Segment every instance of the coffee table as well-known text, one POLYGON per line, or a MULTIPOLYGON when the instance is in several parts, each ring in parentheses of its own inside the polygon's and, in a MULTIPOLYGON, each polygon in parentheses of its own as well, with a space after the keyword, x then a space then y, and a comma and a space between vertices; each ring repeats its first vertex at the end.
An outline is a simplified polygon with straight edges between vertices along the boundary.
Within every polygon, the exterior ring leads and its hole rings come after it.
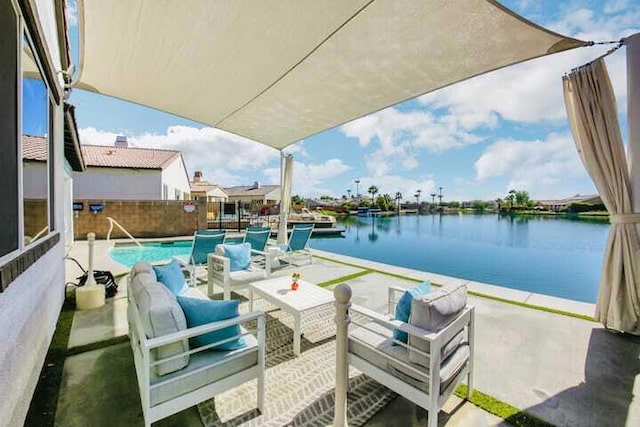
POLYGON ((333 293, 327 290, 310 283, 303 280, 298 281, 299 287, 294 292, 291 288, 292 281, 290 276, 264 280, 249 283, 250 297, 249 301, 250 307, 249 311, 253 311, 253 302, 255 294, 288 313, 294 318, 294 333, 293 348, 295 357, 300 355, 301 339, 301 319, 304 314, 309 311, 325 305, 332 304, 334 301, 333 293))

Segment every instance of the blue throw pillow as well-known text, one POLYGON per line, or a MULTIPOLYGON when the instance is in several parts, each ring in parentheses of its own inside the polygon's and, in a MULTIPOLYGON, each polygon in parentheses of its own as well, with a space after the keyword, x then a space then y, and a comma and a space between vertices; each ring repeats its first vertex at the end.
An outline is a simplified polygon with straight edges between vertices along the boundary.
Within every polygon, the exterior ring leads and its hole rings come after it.
MULTIPOLYGON (((395 319, 408 323, 410 318, 412 301, 415 297, 429 293, 431 290, 431 285, 429 281, 425 281, 425 282, 413 288, 406 290, 396 305, 395 315, 395 319)), ((396 329, 394 332, 394 339, 404 343, 408 343, 408 335, 406 332, 396 329)), ((397 345, 394 341, 393 345, 397 345)))
POLYGON ((175 295, 177 295, 184 291, 186 287, 184 276, 180 265, 176 260, 172 260, 172 262, 168 264, 160 266, 153 266, 156 276, 158 281, 164 285, 175 295))
POLYGON ((225 244, 223 245, 224 251, 224 255, 230 259, 230 267, 231 271, 235 271, 244 270, 249 268, 251 263, 251 247, 250 243, 245 243, 241 244, 233 244, 229 245, 225 244))
MULTIPOLYGON (((217 321, 233 318, 239 315, 239 300, 229 300, 225 301, 191 298, 178 296, 177 300, 184 312, 188 328, 195 327, 217 321)), ((230 326, 230 327, 210 332, 190 339, 190 345, 194 348, 215 343, 241 334, 240 325, 230 326)), ((246 343, 243 337, 238 338, 211 348, 213 350, 235 350, 246 347, 246 343)))

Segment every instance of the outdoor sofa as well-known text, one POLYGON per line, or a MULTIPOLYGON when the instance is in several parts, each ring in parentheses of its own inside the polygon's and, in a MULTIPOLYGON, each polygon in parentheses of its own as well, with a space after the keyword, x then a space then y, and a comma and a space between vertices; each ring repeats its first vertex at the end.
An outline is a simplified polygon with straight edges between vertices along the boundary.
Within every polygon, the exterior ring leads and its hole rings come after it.
MULTIPOLYGON (((145 424, 149 426, 154 422, 211 398, 220 393, 257 378, 257 407, 262 412, 264 404, 265 340, 265 314, 260 312, 244 314, 228 319, 188 328, 185 316, 176 296, 158 280, 152 267, 148 262, 142 261, 134 265, 128 278, 128 308, 127 313, 130 335, 145 424), (241 326, 240 332, 245 344, 243 348, 232 350, 213 349, 219 342, 199 347, 190 346, 190 339, 237 325, 243 325, 251 321, 257 322, 257 338, 241 326)), ((180 296, 207 300, 206 296, 195 287, 186 287, 180 296)))

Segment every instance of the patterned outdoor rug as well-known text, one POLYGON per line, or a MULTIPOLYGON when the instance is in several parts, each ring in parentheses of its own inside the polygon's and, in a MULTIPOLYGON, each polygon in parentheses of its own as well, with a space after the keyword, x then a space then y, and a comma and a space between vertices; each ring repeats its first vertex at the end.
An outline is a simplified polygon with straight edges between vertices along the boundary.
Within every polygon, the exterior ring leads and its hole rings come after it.
MULTIPOLYGON (((256 381, 251 381, 202 403, 198 407, 203 424, 207 427, 222 426, 325 426, 333 423, 335 374, 335 338, 334 307, 321 308, 303 318, 302 355, 295 359, 292 348, 293 336, 292 328, 293 320, 288 314, 265 305, 263 301, 257 301, 255 308, 267 312, 266 396, 264 413, 260 414, 256 407, 257 396, 256 381)), ((350 426, 361 426, 396 396, 392 391, 350 368, 350 387, 348 397, 348 421, 350 426)), ((242 303, 241 312, 246 310, 246 303, 242 303)))

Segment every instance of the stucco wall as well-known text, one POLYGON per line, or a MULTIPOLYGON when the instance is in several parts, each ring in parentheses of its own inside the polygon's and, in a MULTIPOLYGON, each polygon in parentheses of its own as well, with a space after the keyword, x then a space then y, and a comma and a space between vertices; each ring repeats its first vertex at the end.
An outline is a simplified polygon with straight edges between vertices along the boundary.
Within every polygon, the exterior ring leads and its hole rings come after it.
POLYGON ((186 195, 190 192, 190 187, 189 180, 183 161, 182 156, 178 156, 178 158, 170 165, 162 171, 162 183, 168 185, 169 189, 168 196, 168 200, 175 200, 175 190, 178 189, 181 193, 180 201, 187 199, 186 195))
POLYGON ((73 172, 73 181, 74 199, 126 200, 162 200, 162 193, 161 170, 106 168, 90 167, 84 172, 73 172))

